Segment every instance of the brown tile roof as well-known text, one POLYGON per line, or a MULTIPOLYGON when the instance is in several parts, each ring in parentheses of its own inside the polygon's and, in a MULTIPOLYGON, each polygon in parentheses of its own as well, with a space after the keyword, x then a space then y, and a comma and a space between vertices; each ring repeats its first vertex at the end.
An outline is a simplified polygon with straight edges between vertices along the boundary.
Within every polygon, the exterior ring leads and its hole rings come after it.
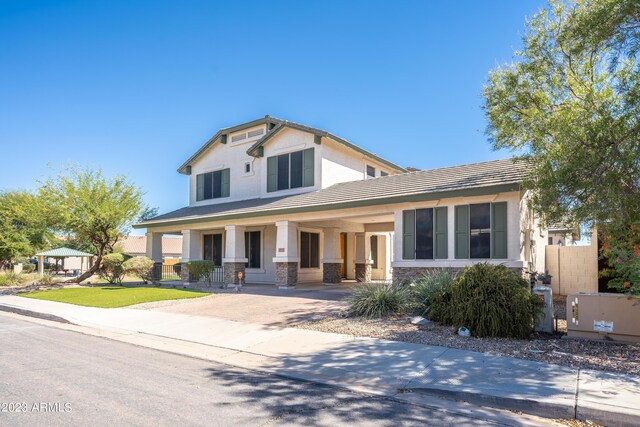
MULTIPOLYGON (((133 255, 144 254, 146 253, 146 236, 125 236, 124 240, 118 244, 122 249, 124 253, 133 255)), ((162 237, 162 251, 164 256, 173 256, 171 257, 181 256, 182 250, 182 237, 162 237)))

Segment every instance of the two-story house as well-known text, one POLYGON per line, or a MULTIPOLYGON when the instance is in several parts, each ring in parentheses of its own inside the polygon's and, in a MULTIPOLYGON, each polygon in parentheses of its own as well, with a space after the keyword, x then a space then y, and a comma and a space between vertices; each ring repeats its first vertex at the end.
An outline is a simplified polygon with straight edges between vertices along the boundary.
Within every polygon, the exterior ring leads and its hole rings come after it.
MULTIPOLYGON (((220 280, 229 285, 237 283, 241 271, 247 283, 275 284, 280 287, 294 286, 298 283, 339 283, 343 280, 369 281, 411 278, 433 268, 461 268, 479 261, 502 263, 520 272, 537 264, 534 241, 546 237, 534 231, 533 218, 526 207, 526 193, 519 187, 525 171, 524 165, 509 159, 430 170, 412 172, 326 131, 266 116, 260 119, 220 130, 177 170, 189 177, 189 206, 135 225, 147 229, 147 256, 159 263, 162 259, 162 234, 179 234, 183 236, 182 261, 209 259, 221 268, 220 280)), ((190 280, 188 272, 183 268, 183 280, 190 280)))

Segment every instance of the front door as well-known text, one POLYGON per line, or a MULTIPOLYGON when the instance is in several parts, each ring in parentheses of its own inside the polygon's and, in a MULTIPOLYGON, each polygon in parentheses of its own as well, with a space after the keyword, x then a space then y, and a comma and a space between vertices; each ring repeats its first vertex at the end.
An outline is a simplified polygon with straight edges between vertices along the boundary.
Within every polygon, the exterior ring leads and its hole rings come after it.
POLYGON ((347 267, 347 234, 345 233, 341 233, 340 236, 340 245, 341 257, 343 261, 342 263, 341 270, 341 278, 346 279, 347 267))
POLYGON ((213 261, 216 266, 222 266, 222 234, 209 234, 204 236, 203 253, 203 259, 213 261))

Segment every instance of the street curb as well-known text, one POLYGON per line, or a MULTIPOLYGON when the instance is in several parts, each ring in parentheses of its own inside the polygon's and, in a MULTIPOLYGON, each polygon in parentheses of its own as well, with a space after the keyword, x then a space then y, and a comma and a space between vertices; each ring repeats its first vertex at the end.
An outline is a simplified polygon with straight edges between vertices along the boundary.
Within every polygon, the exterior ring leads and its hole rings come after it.
POLYGON ((634 427, 640 425, 640 416, 576 405, 563 404, 522 398, 523 399, 490 395, 489 394, 450 390, 433 387, 408 387, 407 390, 426 395, 500 409, 516 411, 545 418, 560 419, 574 419, 593 422, 611 427, 617 426, 622 427, 634 427))
POLYGON ((418 393, 449 399, 462 401, 474 404, 496 408, 517 411, 546 418, 565 419, 574 419, 576 413, 574 405, 546 402, 523 398, 516 398, 497 396, 487 394, 453 390, 443 389, 435 387, 408 387, 408 389, 418 393))
POLYGON ((31 317, 67 324, 73 324, 73 323, 64 318, 53 315, 23 309, 16 307, 5 305, 0 304, 0 311, 8 312, 30 317, 31 317))

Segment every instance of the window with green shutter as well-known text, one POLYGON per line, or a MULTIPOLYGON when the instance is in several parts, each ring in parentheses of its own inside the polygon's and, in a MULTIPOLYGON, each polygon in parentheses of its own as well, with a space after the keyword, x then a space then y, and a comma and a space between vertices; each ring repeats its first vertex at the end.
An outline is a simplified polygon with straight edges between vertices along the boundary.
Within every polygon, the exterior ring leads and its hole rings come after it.
POLYGON ((507 249, 507 202, 492 203, 492 258, 500 259, 504 259, 508 258, 507 249))
POLYGON ((448 217, 447 219, 448 212, 447 207, 437 207, 435 210, 435 219, 434 242, 434 259, 448 259, 448 217))
POLYGON ((455 259, 464 259, 469 258, 469 230, 468 205, 455 206, 455 259))
POLYGON ((295 188, 314 186, 314 148, 304 150, 273 156, 267 158, 267 191, 270 192, 295 188))
POLYGON ((230 169, 222 170, 196 175, 196 201, 213 199, 225 197, 229 197, 230 193, 230 169))
POLYGON ((415 259, 415 210, 407 210, 403 212, 403 259, 415 259))

